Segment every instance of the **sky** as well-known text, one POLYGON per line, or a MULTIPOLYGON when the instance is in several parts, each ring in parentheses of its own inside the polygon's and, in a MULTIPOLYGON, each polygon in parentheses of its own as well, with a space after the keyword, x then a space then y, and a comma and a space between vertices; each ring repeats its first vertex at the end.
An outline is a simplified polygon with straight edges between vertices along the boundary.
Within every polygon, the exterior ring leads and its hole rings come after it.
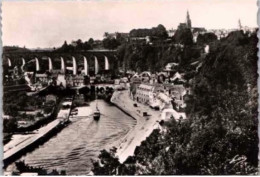
POLYGON ((217 29, 224 28, 229 29, 238 27, 238 19, 240 19, 243 26, 257 27, 257 0, 110 0, 60 1, 36 1, 32 2, 26 1, 4 0, 2 3, 2 35, 3 45, 13 46, 13 45, 30 48, 41 48, 58 47, 62 45, 65 40, 69 43, 73 40, 81 39, 83 42, 91 38, 98 39, 102 39, 105 32, 128 32, 132 29, 137 28, 149 28, 154 27, 160 24, 164 25, 166 29, 177 28, 178 24, 185 21, 187 9, 189 12, 193 27, 204 27, 207 29, 217 29))

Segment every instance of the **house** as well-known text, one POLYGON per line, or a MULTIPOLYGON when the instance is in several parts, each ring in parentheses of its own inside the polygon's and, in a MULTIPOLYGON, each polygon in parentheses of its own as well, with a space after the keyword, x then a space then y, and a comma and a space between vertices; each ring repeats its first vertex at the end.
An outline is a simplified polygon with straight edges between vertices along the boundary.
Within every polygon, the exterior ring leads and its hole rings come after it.
POLYGON ((74 75, 69 75, 65 77, 67 87, 68 86, 75 87, 79 86, 83 86, 84 84, 84 77, 85 76, 81 75, 72 76, 74 75))
POLYGON ((159 104, 160 110, 162 110, 166 108, 172 108, 171 101, 172 100, 169 96, 164 93, 163 94, 162 92, 158 94, 156 98, 157 98, 158 101, 159 99, 159 104))
POLYGON ((204 49, 204 51, 207 55, 208 54, 210 49, 209 50, 209 45, 206 45, 204 49))
POLYGON ((173 37, 176 31, 177 30, 171 29, 167 31, 169 37, 173 37))
POLYGON ((140 77, 142 82, 149 83, 149 82, 151 78, 151 73, 147 71, 142 72, 139 76, 140 77))
POLYGON ((184 97, 187 93, 187 92, 186 88, 182 85, 172 85, 172 86, 169 91, 169 93, 175 104, 176 109, 179 110, 181 108, 187 107, 186 106, 186 105, 184 101, 184 97))
POLYGON ((154 98, 154 88, 156 88, 152 85, 148 84, 140 84, 136 89, 136 94, 135 96, 137 101, 142 103, 145 104, 150 104, 151 100, 152 102, 154 98))
POLYGON ((157 83, 164 83, 167 78, 168 78, 168 74, 165 72, 161 72, 157 74, 158 78, 157 76, 157 83))
POLYGON ((158 82, 157 77, 157 75, 156 74, 152 74, 150 78, 150 79, 149 83, 152 84, 156 84, 158 82))
POLYGON ((61 86, 66 87, 67 85, 66 81, 65 76, 64 74, 58 74, 56 81, 58 86, 61 86))
POLYGON ((172 70, 174 67, 180 65, 178 63, 172 62, 173 63, 168 63, 165 67, 165 71, 167 72, 168 71, 172 71, 172 70))
POLYGON ((5 119, 10 119, 10 117, 11 116, 7 115, 2 114, 2 118, 5 119))
POLYGON ((192 30, 193 37, 193 41, 196 43, 197 41, 197 37, 198 39, 199 34, 204 34, 208 31, 204 28, 202 27, 193 27, 192 30))
POLYGON ((73 77, 73 86, 83 86, 84 84, 84 76, 82 75, 77 75, 73 77))
POLYGON ((182 84, 186 82, 185 81, 183 78, 183 74, 182 76, 179 72, 177 72, 173 75, 174 76, 170 78, 170 82, 176 84, 176 85, 182 83, 182 84))
POLYGON ((178 121, 182 121, 186 119, 187 119, 186 114, 182 112, 182 113, 176 111, 176 110, 169 108, 168 109, 164 109, 161 114, 161 119, 165 121, 167 121, 173 118, 178 121))
POLYGON ((48 75, 45 73, 42 74, 36 73, 35 78, 35 82, 46 83, 48 83, 49 82, 48 75))
POLYGON ((129 38, 129 33, 115 32, 113 33, 108 33, 104 36, 108 38, 109 38, 113 39, 111 38, 118 39, 122 38, 126 40, 129 38))
POLYGON ((170 62, 172 63, 169 63, 165 66, 164 71, 165 73, 166 71, 167 76, 169 76, 173 74, 175 67, 176 67, 180 64, 174 62, 170 62))
POLYGON ((133 83, 141 83, 141 79, 137 73, 135 74, 130 78, 130 82, 133 83))

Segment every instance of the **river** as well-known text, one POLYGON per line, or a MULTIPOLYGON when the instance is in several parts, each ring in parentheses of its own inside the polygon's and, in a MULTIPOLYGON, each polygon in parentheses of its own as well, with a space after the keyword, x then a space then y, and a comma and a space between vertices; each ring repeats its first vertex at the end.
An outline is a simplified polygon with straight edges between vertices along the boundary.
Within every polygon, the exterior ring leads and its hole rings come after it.
POLYGON ((90 172, 92 165, 91 159, 97 159, 98 155, 102 149, 108 149, 114 146, 118 146, 123 137, 135 126, 136 122, 135 120, 124 113, 116 107, 102 100, 93 100, 88 107, 84 107, 85 115, 87 115, 94 110, 97 102, 98 102, 98 106, 101 112, 101 116, 99 121, 93 120, 92 116, 85 116, 78 118, 71 118, 72 122, 54 137, 32 152, 28 153, 21 158, 27 164, 31 166, 40 166, 49 170, 55 169, 59 170, 65 170, 68 175, 85 175, 90 172))

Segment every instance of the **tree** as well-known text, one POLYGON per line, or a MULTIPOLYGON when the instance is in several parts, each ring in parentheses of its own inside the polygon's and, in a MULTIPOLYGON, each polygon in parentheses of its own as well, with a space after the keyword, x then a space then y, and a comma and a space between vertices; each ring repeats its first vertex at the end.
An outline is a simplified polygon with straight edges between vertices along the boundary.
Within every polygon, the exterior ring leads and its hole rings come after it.
POLYGON ((192 45, 193 43, 193 36, 191 30, 188 28, 184 28, 186 29, 177 29, 175 34, 174 34, 173 38, 175 42, 175 43, 179 43, 185 45, 192 45))
POLYGON ((118 168, 120 164, 119 160, 115 156, 116 148, 112 148, 109 152, 105 150, 102 150, 99 156, 100 161, 97 161, 93 162, 93 166, 94 166, 92 170, 93 171, 95 175, 105 175, 103 174, 110 175, 118 175, 118 168))
POLYGON ((104 48, 111 49, 115 49, 120 45, 118 41, 116 39, 112 38, 113 39, 108 38, 104 38, 106 39, 103 39, 102 43, 103 43, 104 48))
POLYGON ((8 119, 4 119, 3 122, 3 131, 7 133, 12 133, 16 131, 17 127, 17 120, 15 118, 12 118, 8 119))
POLYGON ((218 39, 216 35, 213 33, 207 33, 203 34, 199 34, 197 38, 197 44, 202 45, 208 44, 217 40, 218 39))
POLYGON ((107 32, 105 32, 103 36, 105 38, 109 38, 109 33, 107 32))
POLYGON ((68 50, 68 46, 67 41, 64 41, 64 43, 61 47, 61 48, 63 51, 67 51, 68 50))
POLYGON ((163 38, 167 38, 168 36, 167 30, 166 29, 163 25, 159 24, 157 27, 152 29, 152 34, 157 37, 163 38))
POLYGON ((92 49, 92 45, 94 45, 89 43, 91 42, 84 42, 83 47, 84 50, 88 50, 92 49))
POLYGON ((163 39, 168 37, 168 34, 165 27, 162 25, 160 24, 156 27, 154 27, 150 29, 134 29, 130 31, 130 36, 133 37, 144 37, 149 36, 158 37, 163 39))
POLYGON ((77 50, 82 50, 83 48, 83 43, 81 39, 78 39, 76 42, 77 46, 76 47, 77 50))

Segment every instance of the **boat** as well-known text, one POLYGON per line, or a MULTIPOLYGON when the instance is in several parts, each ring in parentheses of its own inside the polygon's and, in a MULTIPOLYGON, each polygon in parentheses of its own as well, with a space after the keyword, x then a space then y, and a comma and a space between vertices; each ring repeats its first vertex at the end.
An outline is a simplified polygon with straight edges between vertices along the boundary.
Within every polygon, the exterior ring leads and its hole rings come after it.
POLYGON ((98 121, 100 117, 100 112, 97 105, 96 106, 96 110, 94 112, 93 116, 94 120, 98 121))

